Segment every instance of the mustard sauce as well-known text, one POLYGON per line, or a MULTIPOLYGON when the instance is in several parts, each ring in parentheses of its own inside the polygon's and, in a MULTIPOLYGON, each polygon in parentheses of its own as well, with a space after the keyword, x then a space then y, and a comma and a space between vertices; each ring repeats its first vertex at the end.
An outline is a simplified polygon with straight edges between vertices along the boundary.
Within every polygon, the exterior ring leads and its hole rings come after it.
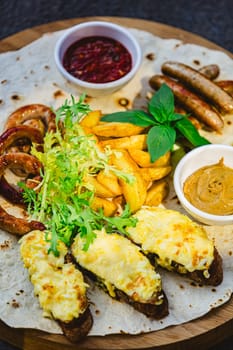
POLYGON ((211 214, 218 215, 229 215, 233 214, 233 169, 229 167, 224 165, 224 160, 222 157, 219 162, 215 164, 202 167, 189 176, 186 180, 183 187, 185 196, 192 205, 201 210, 211 214))

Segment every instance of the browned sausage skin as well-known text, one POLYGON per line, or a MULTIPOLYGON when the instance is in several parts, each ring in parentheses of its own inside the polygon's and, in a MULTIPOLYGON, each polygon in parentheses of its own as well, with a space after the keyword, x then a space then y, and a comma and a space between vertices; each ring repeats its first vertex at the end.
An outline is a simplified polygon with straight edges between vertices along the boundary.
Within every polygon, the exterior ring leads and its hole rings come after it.
POLYGON ((40 144, 44 143, 43 142, 43 137, 41 133, 38 129, 34 128, 24 125, 18 125, 20 126, 13 127, 4 131, 0 137, 0 155, 4 153, 11 145, 15 144, 18 140, 23 139, 28 139, 32 144, 32 142, 40 144))
POLYGON ((211 65, 208 65, 201 67, 198 71, 204 75, 211 80, 212 80, 216 79, 219 75, 220 73, 220 69, 218 65, 214 64, 209 64, 211 65))
POLYGON ((16 188, 17 187, 13 186, 10 184, 9 183, 3 175, 1 178, 0 176, 0 194, 6 199, 10 202, 17 205, 24 205, 23 195, 21 190, 16 188))
POLYGON ((233 80, 224 80, 220 81, 217 81, 216 84, 222 88, 224 90, 230 95, 233 97, 233 80))
POLYGON ((211 128, 219 132, 223 127, 224 123, 220 115, 216 112, 203 100, 195 94, 187 89, 183 84, 179 83, 174 80, 162 75, 154 75, 149 81, 150 86, 154 89, 158 89, 162 84, 166 84, 170 87, 173 92, 175 97, 179 104, 180 104, 189 112, 193 113, 194 116, 202 122, 207 125, 211 128))
MULTIPOLYGON (((22 168, 25 174, 29 174, 38 175, 42 166, 40 162, 36 158, 31 155, 24 153, 8 153, 0 156, 0 177, 3 176, 7 168, 13 169, 16 168, 22 168)), ((29 221, 26 219, 21 218, 17 218, 6 211, 0 206, 0 228, 8 232, 20 235, 27 233, 33 230, 45 230, 45 225, 37 221, 29 221)))
POLYGON ((10 233, 20 235, 20 236, 25 234, 33 230, 38 230, 42 231, 46 229, 43 223, 37 221, 31 220, 33 221, 29 221, 26 219, 22 218, 18 218, 10 214, 6 211, 0 206, 0 229, 4 230, 10 233))
POLYGON ((177 62, 168 61, 163 64, 161 69, 163 73, 177 79, 189 87, 199 93, 218 108, 221 112, 226 113, 233 113, 233 98, 222 89, 216 84, 198 71, 192 68, 187 65, 177 62))
POLYGON ((31 174, 35 175, 39 175, 41 170, 42 166, 39 160, 35 157, 26 153, 18 152, 20 153, 8 153, 1 156, 0 157, 0 177, 2 176, 7 168, 14 169, 18 169, 18 168, 22 169, 25 174, 26 175, 31 174))
MULTIPOLYGON (((45 130, 49 132, 52 132, 56 130, 56 123, 55 118, 56 120, 55 114, 50 108, 44 105, 40 104, 32 104, 21 107, 15 111, 9 116, 7 121, 5 125, 5 129, 8 129, 25 123, 32 119, 40 119, 43 123, 45 126, 45 130)), ((35 124, 34 127, 36 126, 35 124)))

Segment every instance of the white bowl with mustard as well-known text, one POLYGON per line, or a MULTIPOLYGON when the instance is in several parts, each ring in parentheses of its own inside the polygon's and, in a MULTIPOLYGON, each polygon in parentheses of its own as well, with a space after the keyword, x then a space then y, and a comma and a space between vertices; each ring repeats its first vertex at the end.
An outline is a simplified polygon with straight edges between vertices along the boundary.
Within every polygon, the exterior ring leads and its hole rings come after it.
POLYGON ((209 225, 222 225, 233 224, 233 147, 221 144, 211 144, 196 148, 188 153, 181 159, 176 168, 174 174, 174 189, 181 204, 188 213, 194 218, 200 222, 209 225))

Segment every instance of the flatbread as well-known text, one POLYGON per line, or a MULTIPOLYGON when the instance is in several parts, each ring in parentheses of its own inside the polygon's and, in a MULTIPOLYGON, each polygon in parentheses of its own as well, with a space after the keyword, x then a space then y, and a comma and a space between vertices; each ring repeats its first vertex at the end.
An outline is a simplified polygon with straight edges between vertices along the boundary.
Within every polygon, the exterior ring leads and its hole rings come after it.
MULTIPOLYGON (((218 307, 230 299, 233 291, 233 281, 232 277, 233 269, 233 226, 221 227, 207 227, 209 236, 215 240, 216 246, 223 258, 224 278, 222 284, 217 287, 201 287, 190 282, 189 280, 160 269, 164 289, 169 301, 169 316, 159 321, 152 321, 129 306, 112 299, 93 285, 89 288, 88 295, 91 301, 91 309, 94 319, 94 325, 89 335, 104 335, 124 332, 131 334, 154 331, 193 320, 206 314, 213 308, 218 307)), ((21 50, 0 54, 1 71, 0 88, 0 132, 4 130, 4 125, 10 113, 22 105, 34 103, 42 103, 55 108, 61 106, 65 99, 71 96, 78 97, 76 88, 65 80, 56 69, 53 56, 53 50, 56 42, 64 31, 47 34, 21 50)), ((121 90, 110 96, 98 98, 87 98, 92 109, 101 109, 103 113, 107 113, 126 109, 121 104, 122 99, 127 100, 128 104, 127 108, 137 108, 146 109, 148 97, 152 92, 149 86, 148 81, 151 76, 161 72, 160 67, 163 62, 170 59, 180 61, 196 68, 213 63, 220 65, 221 73, 219 79, 233 79, 233 60, 224 53, 189 44, 185 44, 178 40, 172 39, 162 39, 147 32, 132 28, 128 30, 138 39, 143 51, 143 60, 140 70, 133 80, 121 90)), ((19 256, 19 246, 17 238, 0 230, 0 318, 11 327, 30 328, 38 329, 55 333, 61 333, 59 326, 52 320, 44 318, 37 299, 33 293, 33 288, 29 280, 27 270, 25 270, 19 256)), ((204 132, 211 142, 233 144, 233 123, 226 123, 222 135, 212 132, 204 132)), ((173 188, 168 201, 163 205, 178 210, 183 210, 174 198, 173 188)), ((232 116, 226 117, 232 122, 232 116)))

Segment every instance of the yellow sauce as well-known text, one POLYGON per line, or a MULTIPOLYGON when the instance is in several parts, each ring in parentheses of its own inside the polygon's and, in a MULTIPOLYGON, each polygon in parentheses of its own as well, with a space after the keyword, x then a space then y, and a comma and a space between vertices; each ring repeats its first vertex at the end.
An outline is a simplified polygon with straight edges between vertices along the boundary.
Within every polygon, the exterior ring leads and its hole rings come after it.
POLYGON ((211 214, 218 215, 229 215, 233 214, 233 169, 229 167, 224 165, 224 160, 222 157, 219 162, 215 164, 202 167, 196 171, 188 177, 184 184, 184 194, 188 201, 197 208, 211 214))

